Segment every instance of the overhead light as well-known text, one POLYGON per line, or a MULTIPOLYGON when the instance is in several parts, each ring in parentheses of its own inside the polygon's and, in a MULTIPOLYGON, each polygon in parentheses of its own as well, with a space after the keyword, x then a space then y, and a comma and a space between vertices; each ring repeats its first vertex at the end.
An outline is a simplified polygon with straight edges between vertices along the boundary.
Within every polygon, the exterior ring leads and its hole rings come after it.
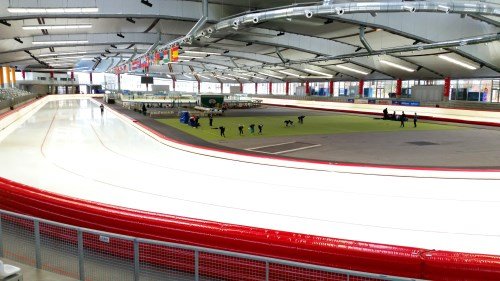
POLYGON ((412 6, 403 6, 403 8, 402 6, 403 10, 413 13, 416 11, 416 8, 412 6))
POLYGON ((346 70, 357 73, 365 75, 367 75, 370 73, 362 71, 355 69, 342 65, 336 65, 336 67, 346 70))
POLYGON ((198 76, 206 79, 212 79, 210 78, 209 77, 198 74, 198 76))
POLYGON ((300 77, 300 75, 292 73, 286 71, 278 70, 278 72, 291 76, 300 77))
POLYGON ((69 25, 31 25, 23 26, 22 28, 25 30, 38 30, 45 29, 49 30, 66 29, 81 29, 92 28, 92 25, 90 24, 71 24, 69 25))
POLYGON ((275 36, 280 36, 285 35, 285 33, 281 31, 275 36))
POLYGON ((468 69, 473 70, 477 69, 478 68, 474 66, 464 62, 458 60, 445 55, 438 55, 438 57, 449 62, 456 64, 468 69))
POLYGON ((317 74, 329 77, 333 77, 334 76, 323 72, 322 72, 311 69, 305 68, 304 70, 310 73, 317 74))
POLYGON ((411 68, 406 67, 392 62, 384 60, 380 60, 381 63, 394 67, 399 69, 404 70, 408 72, 414 72, 415 70, 411 68))
POLYGON ((135 24, 136 22, 133 18, 127 17, 126 19, 127 21, 132 23, 135 24))
POLYGON ((0 20, 0 24, 6 25, 6 26, 10 27, 12 25, 5 20, 0 20))
POLYGON ((39 57, 46 57, 61 56, 72 55, 85 54, 88 52, 84 51, 79 51, 81 52, 62 53, 55 53, 43 54, 37 56, 39 57))
POLYGON ((141 0, 141 3, 149 7, 152 7, 154 5, 151 3, 147 0, 141 0))
POLYGON ((88 43, 88 40, 67 40, 65 41, 33 41, 32 44, 35 45, 53 45, 70 44, 84 44, 88 43))
POLYGON ((267 76, 273 77, 279 79, 283 79, 283 77, 278 76, 271 74, 260 72, 256 72, 262 75, 267 76))
POLYGON ((449 12, 451 8, 448 6, 443 5, 439 5, 438 4, 437 9, 446 13, 450 13, 449 12))
POLYGON ((236 73, 239 75, 251 77, 255 77, 254 76, 253 74, 239 73, 240 72, 236 73))
POLYGON ((222 55, 219 53, 211 52, 195 51, 186 50, 186 51, 183 52, 185 53, 198 54, 213 55, 222 55))
POLYGON ((305 13, 306 18, 311 18, 313 15, 312 11, 308 10, 306 10, 305 13))
POLYGON ((232 74, 228 74, 226 75, 241 79, 249 79, 246 77, 239 76, 232 74))
POLYGON ((36 8, 28 7, 24 8, 20 7, 10 7, 6 9, 10 13, 37 13, 41 14, 52 13, 50 14, 57 13, 97 13, 99 8, 95 7, 87 7, 65 8, 36 8))
POLYGON ((202 59, 206 57, 204 57, 190 56, 184 55, 180 55, 177 57, 182 58, 197 59, 202 59))
POLYGON ((251 77, 253 78, 261 80, 265 80, 267 79, 256 76, 251 77))
POLYGON ((333 77, 331 76, 299 76, 300 78, 307 79, 329 79, 333 77))
POLYGON ((117 36, 121 38, 125 38, 125 36, 121 33, 117 33, 117 36))
POLYGON ((113 44, 109 45, 113 48, 117 49, 117 46, 113 44))
POLYGON ((14 37, 14 40, 22 44, 25 43, 18 37, 14 37))

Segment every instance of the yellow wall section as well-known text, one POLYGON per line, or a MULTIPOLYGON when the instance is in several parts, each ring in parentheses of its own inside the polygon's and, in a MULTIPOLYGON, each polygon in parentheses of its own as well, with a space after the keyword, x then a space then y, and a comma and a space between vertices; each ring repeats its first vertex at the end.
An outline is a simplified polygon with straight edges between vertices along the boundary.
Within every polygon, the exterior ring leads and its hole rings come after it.
POLYGON ((0 87, 2 87, 4 82, 3 76, 4 74, 3 67, 0 67, 0 87))

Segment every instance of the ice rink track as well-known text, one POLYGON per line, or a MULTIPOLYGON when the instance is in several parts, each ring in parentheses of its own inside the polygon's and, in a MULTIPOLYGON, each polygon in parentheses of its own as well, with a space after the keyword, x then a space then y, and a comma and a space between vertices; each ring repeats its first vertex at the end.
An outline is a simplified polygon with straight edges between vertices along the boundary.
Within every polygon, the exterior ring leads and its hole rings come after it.
POLYGON ((346 166, 310 161, 293 161, 274 158, 264 158, 199 148, 166 140, 107 108, 102 117, 96 101, 90 98, 66 98, 50 97, 37 102, 21 110, 19 114, 2 119, 3 124, 12 123, 0 132, 0 176, 8 179, 67 196, 135 209, 214 221, 330 237, 431 249, 500 255, 500 225, 496 223, 495 214, 500 214, 500 171, 480 171, 382 168, 376 167, 346 166))

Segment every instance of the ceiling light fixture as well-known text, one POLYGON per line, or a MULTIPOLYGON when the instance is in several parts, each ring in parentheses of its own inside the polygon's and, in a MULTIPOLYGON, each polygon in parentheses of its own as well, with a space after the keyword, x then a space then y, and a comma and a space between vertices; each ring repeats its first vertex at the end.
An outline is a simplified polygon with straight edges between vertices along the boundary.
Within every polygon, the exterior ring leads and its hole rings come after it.
POLYGON ((478 68, 472 65, 458 60, 445 55, 438 55, 438 57, 449 62, 456 64, 468 69, 472 70, 476 70, 478 68))
POLYGON ((332 77, 334 76, 323 72, 322 72, 311 69, 305 68, 304 70, 310 73, 322 75, 323 76, 332 77))
POLYGON ((12 25, 5 20, 0 20, 0 24, 6 25, 6 26, 10 27, 12 25))
POLYGON ((278 72, 291 76, 300 77, 300 75, 292 73, 286 71, 278 70, 278 72))
POLYGON ((148 1, 150 0, 141 0, 141 3, 149 7, 151 7, 154 5, 148 1))
POLYGON ((260 72, 256 72, 262 75, 267 76, 273 77, 279 79, 283 79, 283 77, 278 76, 271 74, 260 72))
POLYGON ((451 9, 449 6, 442 5, 438 5, 437 8, 437 9, 446 13, 449 13, 451 9))
POLYGON ((127 17, 126 20, 131 23, 135 24, 136 22, 133 18, 127 17))
POLYGON ((72 55, 85 54, 88 52, 84 51, 79 51, 81 52, 62 53, 61 53, 54 54, 56 53, 43 54, 37 56, 41 57, 50 57, 61 56, 72 55))
POLYGON ((392 62, 384 60, 380 60, 381 63, 394 67, 399 69, 404 70, 408 72, 414 72, 415 70, 411 68, 406 67, 392 62))
POLYGON ((21 44, 25 43, 18 37, 14 37, 14 40, 20 43, 21 44))
POLYGON ((211 79, 211 78, 204 76, 200 74, 198 74, 198 76, 206 79, 211 79))
POLYGON ((206 57, 203 57, 191 56, 185 55, 180 55, 177 57, 181 58, 196 59, 202 59, 206 57))
POLYGON ((49 30, 66 29, 81 29, 92 28, 92 25, 90 24, 71 24, 69 25, 31 25, 23 26, 22 28, 25 30, 40 30, 45 29, 49 30))
POLYGON ((121 38, 125 38, 125 36, 121 33, 117 33, 117 36, 121 38))
POLYGON ((336 67, 346 70, 357 73, 365 75, 367 75, 370 73, 366 72, 359 70, 355 69, 342 65, 336 65, 336 67))
POLYGON ((411 6, 403 6, 402 9, 409 12, 413 13, 416 12, 416 8, 411 6))
POLYGON ((186 51, 183 52, 185 53, 198 54, 213 55, 222 55, 219 53, 211 52, 195 51, 186 50, 186 51))
POLYGON ((10 7, 6 9, 10 13, 33 13, 46 14, 51 13, 49 14, 58 13, 96 13, 100 10, 96 7, 88 7, 66 8, 39 8, 25 7, 27 8, 19 7, 10 7))
POLYGON ((88 43, 88 40, 67 40, 65 41, 33 41, 32 44, 35 45, 53 45, 70 44, 84 44, 88 43))

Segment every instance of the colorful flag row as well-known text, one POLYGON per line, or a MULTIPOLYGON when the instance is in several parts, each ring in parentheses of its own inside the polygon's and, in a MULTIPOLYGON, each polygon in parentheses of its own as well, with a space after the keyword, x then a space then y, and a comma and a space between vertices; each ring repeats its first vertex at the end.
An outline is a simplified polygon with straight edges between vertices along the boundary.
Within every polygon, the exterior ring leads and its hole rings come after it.
POLYGON ((155 51, 147 54, 137 59, 133 60, 129 63, 114 68, 114 72, 117 74, 124 73, 132 71, 140 70, 143 72, 148 72, 149 66, 154 65, 162 65, 171 62, 177 62, 179 58, 179 46, 175 46, 169 49, 155 51))

